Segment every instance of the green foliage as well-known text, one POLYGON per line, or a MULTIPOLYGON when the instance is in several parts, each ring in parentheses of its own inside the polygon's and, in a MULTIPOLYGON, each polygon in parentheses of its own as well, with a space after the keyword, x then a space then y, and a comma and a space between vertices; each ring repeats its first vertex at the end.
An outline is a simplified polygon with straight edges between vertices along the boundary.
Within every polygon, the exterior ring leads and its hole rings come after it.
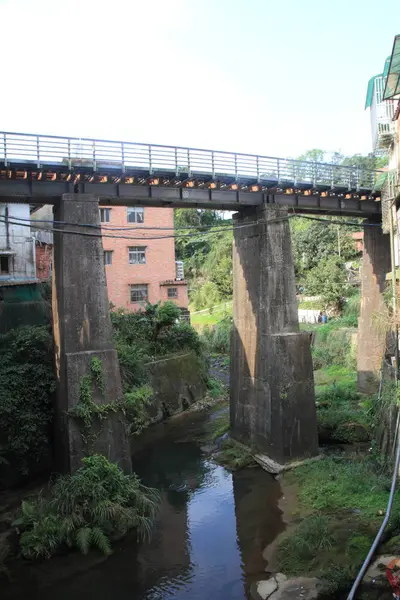
MULTIPOLYGON (((148 304, 144 311, 130 312, 120 309, 111 311, 111 315, 118 351, 122 350, 124 355, 121 367, 123 379, 127 381, 131 377, 128 373, 126 378, 123 371, 126 366, 130 372, 132 364, 157 356, 163 356, 184 350, 193 350, 200 354, 201 346, 199 337, 193 328, 186 322, 179 320, 181 313, 178 307, 172 302, 148 304), (128 351, 127 347, 137 347, 136 351, 128 351)), ((138 383, 143 381, 139 376, 138 383)))
POLYGON ((330 223, 329 218, 327 218, 325 223, 310 221, 306 221, 301 219, 291 219, 290 224, 292 236, 292 242, 296 273, 299 279, 303 280, 308 270, 318 267, 321 261, 331 258, 339 259, 339 242, 340 244, 340 260, 344 262, 356 257, 357 253, 352 239, 348 233, 344 228, 340 229, 338 235, 338 225, 330 223))
POLYGON ((190 293, 191 306, 197 311, 206 308, 212 310, 212 308, 221 302, 221 297, 217 285, 212 281, 205 281, 202 279, 193 282, 193 286, 190 293))
POLYGON ((325 550, 330 550, 336 541, 332 528, 331 517, 319 514, 315 514, 305 518, 296 529, 293 534, 285 538, 278 544, 277 557, 280 569, 286 574, 295 575, 302 575, 312 569, 321 552, 325 550))
POLYGON ((352 346, 352 332, 347 330, 343 327, 346 323, 346 319, 333 320, 324 325, 319 325, 315 330, 315 337, 312 349, 313 360, 315 369, 320 369, 333 365, 342 366, 355 369, 355 358, 354 349, 352 346))
MULTIPOLYGON (((135 435, 141 432, 150 422, 149 413, 152 397, 152 389, 147 383, 146 364, 159 357, 166 356, 173 353, 192 350, 201 356, 202 344, 197 332, 186 322, 179 319, 181 313, 178 307, 171 302, 153 304, 148 304, 144 310, 136 313, 125 311, 121 309, 111 311, 111 317, 119 360, 124 393, 124 397, 117 402, 112 404, 112 409, 121 410, 127 418, 129 434, 135 435)), ((98 409, 91 404, 92 414, 98 415, 98 409)), ((104 409, 100 408, 100 416, 104 414, 104 409)))
POLYGON ((342 458, 333 456, 299 467, 290 474, 290 479, 300 485, 299 497, 302 504, 310 509, 321 511, 358 510, 361 517, 370 518, 374 517, 378 511, 386 507, 390 482, 386 475, 377 472, 372 461, 363 456, 356 456, 349 458, 342 458))
POLYGON ((228 354, 230 350, 230 342, 232 326, 232 317, 225 317, 214 326, 212 327, 204 327, 202 331, 202 339, 209 353, 214 353, 228 354))
POLYGON ((10 468, 16 468, 26 475, 32 466, 48 455, 50 446, 50 425, 52 417, 52 394, 55 388, 53 369, 53 348, 51 335, 46 326, 26 326, 15 329, 0 337, 0 420, 2 432, 1 452, 3 459, 10 463, 10 468))
POLYGON ((347 326, 358 327, 358 320, 360 313, 361 298, 360 293, 357 289, 357 293, 351 296, 347 299, 343 309, 342 318, 347 326))
POLYGON ((347 281, 345 269, 342 261, 334 256, 330 256, 321 260, 318 265, 308 271, 306 276, 305 285, 307 293, 313 295, 320 295, 324 301, 328 304, 332 303, 339 307, 342 297, 346 295, 349 287, 347 281))
POLYGON ((125 393, 124 398, 124 408, 128 423, 128 431, 130 435, 137 435, 150 424, 150 420, 148 408, 150 407, 153 395, 153 389, 148 385, 143 385, 125 393))
POLYGON ((225 390, 225 389, 221 381, 215 378, 210 377, 209 379, 208 377, 207 385, 210 396, 215 399, 223 395, 225 390))
MULTIPOLYGON (((191 303, 197 311, 206 307, 210 307, 232 296, 232 231, 229 226, 231 222, 222 218, 222 214, 217 211, 190 209, 176 209, 175 214, 175 227, 197 227, 198 235, 184 238, 177 238, 176 243, 177 258, 185 261, 185 272, 190 284, 190 295, 191 303), (226 231, 219 231, 225 227, 226 231)), ((186 232, 193 234, 193 229, 186 232)))
POLYGON ((317 415, 318 429, 320 441, 329 441, 346 443, 363 442, 371 439, 371 435, 370 420, 368 412, 363 405, 359 394, 356 390, 354 384, 335 384, 327 386, 318 391, 316 395, 317 405, 317 415))
POLYGON ((221 449, 215 456, 215 460, 220 464, 230 470, 235 471, 254 464, 254 460, 250 449, 230 437, 229 439, 223 441, 221 445, 221 449))
POLYGON ((96 548, 106 555, 111 553, 111 541, 123 535, 130 529, 136 529, 139 536, 147 536, 150 531, 159 496, 155 490, 142 486, 136 475, 125 475, 118 466, 108 461, 104 456, 95 455, 83 459, 81 468, 73 474, 59 477, 51 488, 46 498, 39 496, 35 501, 22 503, 20 516, 14 524, 22 531, 20 542, 21 552, 25 558, 51 558, 63 545, 79 549, 83 554, 87 554, 91 548, 96 548))

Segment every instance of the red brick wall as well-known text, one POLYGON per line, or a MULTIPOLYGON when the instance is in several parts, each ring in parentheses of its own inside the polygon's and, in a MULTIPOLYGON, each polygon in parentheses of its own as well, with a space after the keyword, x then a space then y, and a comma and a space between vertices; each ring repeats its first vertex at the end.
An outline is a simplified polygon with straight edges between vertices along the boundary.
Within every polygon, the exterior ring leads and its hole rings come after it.
MULTIPOLYGON (((173 209, 163 208, 144 207, 144 224, 127 223, 127 207, 111 207, 110 222, 102 224, 105 226, 124 227, 124 231, 108 231, 114 235, 126 235, 136 239, 115 239, 103 237, 103 248, 112 252, 112 265, 105 265, 109 300, 116 306, 131 310, 139 310, 140 304, 130 302, 130 284, 148 284, 148 301, 152 303, 167 299, 167 288, 159 284, 171 280, 175 280, 176 273, 175 266, 175 243, 173 238, 157 240, 143 239, 147 237, 155 237, 173 234, 173 230, 149 230, 148 227, 173 227, 173 209), (128 257, 128 246, 146 246, 146 264, 129 264, 128 257)), ((187 308, 188 304, 187 288, 186 284, 178 286, 178 298, 174 301, 178 306, 187 308)), ((107 229, 103 227, 103 235, 107 233, 107 229)), ((171 287, 176 287, 172 282, 171 287)))
POLYGON ((48 280, 51 274, 51 267, 53 255, 53 247, 52 245, 36 242, 36 277, 40 280, 48 280))

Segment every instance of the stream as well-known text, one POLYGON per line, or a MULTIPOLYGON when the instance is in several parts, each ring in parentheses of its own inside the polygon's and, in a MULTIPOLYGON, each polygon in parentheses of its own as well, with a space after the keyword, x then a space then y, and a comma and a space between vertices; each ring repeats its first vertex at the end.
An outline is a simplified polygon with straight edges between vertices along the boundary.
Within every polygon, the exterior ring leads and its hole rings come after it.
POLYGON ((20 565, 12 574, 15 582, 0 590, 0 598, 18 600, 31 598, 66 600, 165 600, 173 598, 177 600, 249 600, 251 583, 267 577, 266 570, 267 564, 262 555, 263 551, 285 528, 278 502, 282 495, 279 483, 260 468, 251 468, 232 473, 214 463, 204 451, 205 436, 211 420, 223 409, 186 413, 165 423, 151 427, 138 440, 139 447, 134 452, 134 469, 146 485, 157 487, 161 494, 161 504, 151 540, 139 543, 133 538, 126 538, 114 546, 114 552, 107 560, 94 553, 85 558, 75 553, 40 563, 20 565))

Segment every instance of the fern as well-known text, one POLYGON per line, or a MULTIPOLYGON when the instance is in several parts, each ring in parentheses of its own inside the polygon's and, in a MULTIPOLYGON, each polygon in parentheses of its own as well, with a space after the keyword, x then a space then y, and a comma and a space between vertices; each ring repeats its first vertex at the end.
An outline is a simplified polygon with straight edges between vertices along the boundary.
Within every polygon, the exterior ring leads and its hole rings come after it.
POLYGON ((100 527, 93 527, 91 530, 91 535, 90 539, 92 544, 96 547, 105 555, 110 555, 112 552, 110 542, 107 536, 100 527))
POLYGON ((76 544, 81 553, 85 555, 89 552, 92 533, 92 529, 89 527, 82 527, 77 531, 76 536, 76 544))
POLYGON ((111 552, 109 536, 120 535, 133 528, 137 528, 138 534, 143 537, 150 537, 151 527, 159 499, 158 491, 141 485, 139 478, 135 475, 125 475, 118 466, 108 461, 105 457, 95 455, 83 459, 83 466, 73 474, 59 477, 50 489, 48 498, 38 497, 35 501, 22 503, 20 516, 13 524, 23 529, 20 541, 22 554, 27 558, 50 558, 62 544, 78 548, 83 554, 87 554, 91 547, 95 547, 107 555, 111 552))

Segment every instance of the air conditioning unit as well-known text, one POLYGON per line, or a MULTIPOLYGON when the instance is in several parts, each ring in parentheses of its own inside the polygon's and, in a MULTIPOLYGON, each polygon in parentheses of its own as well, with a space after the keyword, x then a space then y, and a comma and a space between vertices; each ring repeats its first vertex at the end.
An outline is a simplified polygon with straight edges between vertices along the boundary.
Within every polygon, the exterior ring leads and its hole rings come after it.
POLYGON ((184 280, 184 265, 183 261, 176 261, 176 280, 184 280))

